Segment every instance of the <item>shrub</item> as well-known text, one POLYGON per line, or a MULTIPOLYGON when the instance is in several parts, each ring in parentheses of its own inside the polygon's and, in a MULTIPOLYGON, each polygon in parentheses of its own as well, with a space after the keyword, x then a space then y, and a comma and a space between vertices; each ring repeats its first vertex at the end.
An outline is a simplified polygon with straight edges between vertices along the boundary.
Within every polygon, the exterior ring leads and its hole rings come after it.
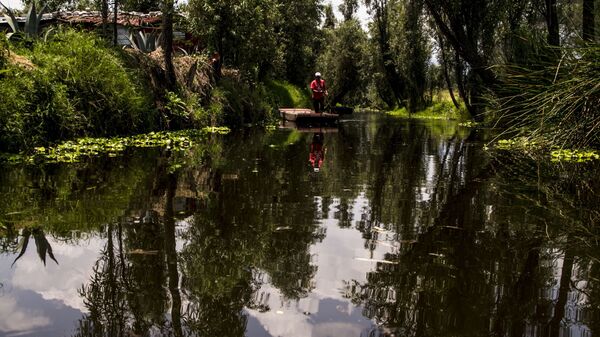
POLYGON ((8 61, 9 51, 8 46, 7 39, 5 34, 0 32, 0 77, 2 71, 6 66, 8 61))
POLYGON ((66 30, 57 32, 48 43, 35 43, 32 50, 21 48, 14 52, 24 55, 33 62, 32 66, 12 64, 8 65, 8 71, 0 80, 0 141, 0 149, 13 151, 29 148, 62 139, 86 135, 105 135, 127 134, 144 129, 144 120, 147 120, 151 100, 138 79, 138 74, 126 67, 120 51, 111 49, 98 37, 92 34, 66 30))
POLYGON ((50 43, 37 44, 34 49, 32 59, 45 75, 68 87, 68 96, 77 111, 83 114, 86 120, 85 129, 94 134, 108 135, 126 133, 130 133, 137 130, 141 122, 142 115, 148 108, 150 104, 149 99, 140 83, 136 83, 136 74, 131 70, 126 68, 120 57, 119 52, 110 48, 102 39, 92 34, 78 32, 71 30, 67 30, 58 33, 50 43))

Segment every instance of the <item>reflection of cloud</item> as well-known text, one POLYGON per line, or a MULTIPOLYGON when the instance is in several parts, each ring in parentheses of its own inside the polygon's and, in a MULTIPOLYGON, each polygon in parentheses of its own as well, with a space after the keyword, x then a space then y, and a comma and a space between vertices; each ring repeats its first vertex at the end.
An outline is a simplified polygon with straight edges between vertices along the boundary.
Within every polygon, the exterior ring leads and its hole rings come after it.
POLYGON ((312 337, 335 337, 339 336, 358 337, 361 335, 363 328, 360 324, 345 323, 335 322, 325 323, 317 324, 314 328, 312 333, 312 337))
POLYGON ((25 331, 50 325, 50 319, 42 315, 42 313, 35 310, 31 310, 18 308, 17 301, 13 297, 5 296, 0 302, 0 332, 21 331, 25 331))
POLYGON ((84 284, 89 282, 93 267, 103 246, 103 241, 93 237, 87 243, 80 246, 74 246, 48 238, 49 242, 60 265, 50 262, 45 267, 36 255, 35 247, 31 247, 27 252, 14 266, 14 273, 11 283, 13 287, 25 290, 30 290, 40 294, 45 300, 58 300, 70 307, 87 312, 77 290, 84 284))

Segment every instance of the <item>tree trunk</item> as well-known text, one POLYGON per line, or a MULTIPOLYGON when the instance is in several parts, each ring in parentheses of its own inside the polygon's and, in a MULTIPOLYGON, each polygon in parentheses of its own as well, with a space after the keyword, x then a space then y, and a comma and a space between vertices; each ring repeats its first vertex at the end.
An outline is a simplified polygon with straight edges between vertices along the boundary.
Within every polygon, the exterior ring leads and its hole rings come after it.
POLYGON ((179 278, 176 245, 176 235, 174 213, 174 207, 173 202, 177 185, 177 177, 173 174, 169 174, 168 176, 164 222, 165 230, 165 252, 167 265, 168 279, 168 287, 171 298, 171 321, 173 329, 173 333, 174 337, 183 337, 183 332, 181 318, 182 302, 179 287, 179 278))
POLYGON ((583 27, 583 39, 588 42, 592 42, 595 41, 595 7, 594 0, 583 0, 583 13, 582 17, 583 27))
POLYGON ((465 104, 465 106, 470 115, 474 118, 477 116, 477 112, 474 108, 470 103, 469 94, 468 96, 467 90, 465 86, 464 71, 464 67, 463 62, 460 57, 457 51, 455 58, 455 74, 459 95, 465 104))
POLYGON ((114 5, 113 9, 114 11, 113 16, 114 14, 113 21, 113 45, 116 46, 117 46, 118 40, 117 22, 118 16, 117 18, 118 10, 118 0, 114 0, 114 5))
POLYGON ((449 94, 454 105, 457 109, 460 109, 460 106, 454 94, 452 82, 450 78, 448 67, 448 63, 447 56, 445 51, 445 47, 443 41, 443 36, 438 36, 440 47, 442 60, 442 64, 444 76, 449 93, 449 94))
POLYGON ((449 94, 454 105, 457 109, 460 109, 460 105, 457 100, 454 94, 453 87, 449 74, 448 69, 447 62, 444 62, 443 66, 443 70, 446 83, 449 93, 449 94))
POLYGON ((108 4, 108 0, 102 0, 101 5, 102 25, 102 34, 103 38, 107 38, 107 33, 108 15, 108 10, 109 6, 108 4))
POLYGON ((546 8, 546 13, 545 13, 548 32, 547 41, 550 46, 554 46, 556 47, 560 46, 559 24, 558 19, 557 4, 557 0, 545 0, 546 8))
POLYGON ((470 42, 465 31, 461 25, 453 25, 454 31, 444 20, 442 14, 438 10, 438 6, 430 0, 425 0, 426 8, 433 18, 439 31, 448 41, 452 47, 482 80, 484 84, 490 87, 501 84, 495 73, 483 57, 482 57, 477 49, 477 43, 470 42))
POLYGON ((175 89, 176 79, 175 72, 173 62, 173 24, 174 0, 164 0, 163 7, 163 19, 162 23, 163 27, 163 49, 165 65, 165 69, 167 82, 166 84, 169 89, 175 89))
POLYGON ((383 1, 375 5, 375 21, 377 25, 379 36, 378 40, 381 54, 381 60, 383 67, 385 77, 396 99, 396 103, 399 107, 403 107, 403 100, 404 84, 396 69, 395 62, 393 58, 389 41, 387 10, 387 1, 383 1))

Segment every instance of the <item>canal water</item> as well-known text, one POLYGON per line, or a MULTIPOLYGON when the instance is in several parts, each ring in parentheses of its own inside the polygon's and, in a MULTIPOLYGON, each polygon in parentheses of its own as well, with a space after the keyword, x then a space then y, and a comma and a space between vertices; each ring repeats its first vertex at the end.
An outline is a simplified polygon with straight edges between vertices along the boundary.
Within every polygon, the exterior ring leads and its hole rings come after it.
POLYGON ((249 129, 223 136, 211 136, 183 153, 165 149, 132 149, 118 157, 95 158, 74 164, 3 166, 0 171, 0 331, 0 336, 236 336, 311 337, 356 336, 595 336, 600 328, 600 216, 599 209, 600 167, 597 163, 556 163, 522 154, 485 151, 492 132, 463 127, 449 121, 414 121, 371 114, 357 114, 333 129, 309 130, 283 129, 268 131, 249 129))

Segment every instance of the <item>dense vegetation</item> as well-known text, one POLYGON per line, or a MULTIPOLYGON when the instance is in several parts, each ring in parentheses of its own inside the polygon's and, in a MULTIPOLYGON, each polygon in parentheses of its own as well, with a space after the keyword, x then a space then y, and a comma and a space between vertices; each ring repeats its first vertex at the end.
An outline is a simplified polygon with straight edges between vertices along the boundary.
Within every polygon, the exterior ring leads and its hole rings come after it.
POLYGON ((143 125, 152 119, 142 115, 151 113, 151 98, 146 95, 139 73, 126 65, 122 55, 116 50, 106 47, 103 40, 92 35, 70 31, 57 32, 48 43, 36 43, 29 47, 17 44, 11 46, 10 57, 2 74, 0 90, 0 150, 16 150, 62 139, 86 135, 110 135, 136 132, 149 129, 151 125, 143 125))
MULTIPOLYGON (((63 32, 45 42, 35 37, 26 44, 10 43, 16 54, 26 56, 34 65, 23 79, 19 74, 27 71, 6 54, 4 39, 0 59, 2 82, 21 89, 4 94, 2 117, 13 116, 3 124, 3 150, 12 150, 45 141, 91 133, 95 134, 133 132, 139 129, 169 128, 211 123, 238 125, 268 120, 281 98, 275 98, 273 78, 305 89, 315 71, 321 71, 330 85, 329 103, 378 108, 384 110, 404 109, 409 115, 443 103, 438 97, 445 97, 458 110, 465 109, 471 117, 535 139, 540 143, 578 147, 598 145, 598 65, 597 24, 600 8, 596 1, 534 0, 439 1, 435 0, 344 0, 339 8, 343 18, 338 20, 331 5, 321 0, 275 0, 223 1, 193 0, 177 9, 188 14, 185 20, 173 21, 174 4, 169 2, 126 0, 114 3, 114 10, 147 10, 161 8, 164 12, 161 68, 153 82, 163 85, 147 98, 144 82, 135 73, 140 67, 125 60, 124 53, 110 50, 109 41, 116 43, 115 35, 105 29, 106 43, 97 38, 63 32), (218 53, 213 81, 200 90, 191 90, 178 74, 177 56, 170 43, 174 27, 193 32, 203 41, 199 52, 207 66, 207 55, 218 53), (66 43, 80 51, 80 56, 95 52, 111 55, 120 61, 101 63, 91 73, 120 73, 111 79, 52 79, 53 73, 43 69, 56 59, 42 56, 63 52, 66 43), (366 29, 356 17, 358 6, 366 6, 371 16, 366 29), (95 91, 114 90, 105 102, 86 101, 95 91), (40 122, 28 114, 53 116, 40 122), (108 130, 102 123, 119 125, 108 130), (47 134, 46 126, 57 134, 47 134), (84 88, 74 82, 87 83, 84 88)), ((83 8, 91 4, 85 1, 59 1, 50 2, 50 8, 83 8)), ((76 57, 66 57, 58 74, 70 67, 77 71, 76 57)), ((92 4, 103 13, 104 21, 108 23, 108 4, 105 0, 92 4)))

